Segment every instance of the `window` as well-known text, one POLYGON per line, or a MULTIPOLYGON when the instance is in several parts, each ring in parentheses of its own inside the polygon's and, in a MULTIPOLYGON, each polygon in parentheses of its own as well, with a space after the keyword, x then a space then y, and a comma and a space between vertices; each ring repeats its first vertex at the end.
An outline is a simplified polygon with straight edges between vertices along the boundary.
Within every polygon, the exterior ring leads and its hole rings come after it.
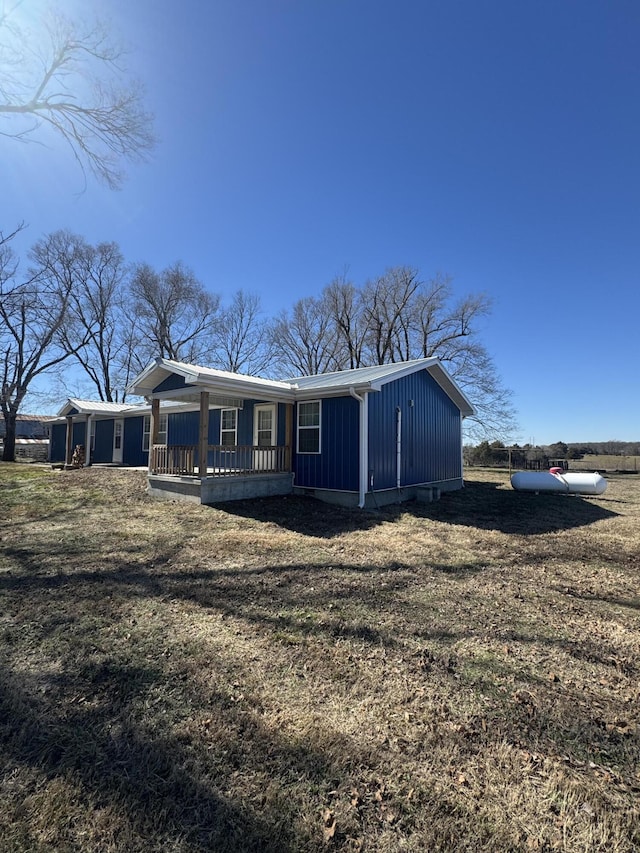
MULTIPOLYGON (((166 413, 159 415, 159 420, 157 438, 157 444, 163 445, 167 445, 167 427, 168 417, 166 413)), ((150 441, 151 417, 150 415, 144 415, 143 436, 143 442, 142 447, 143 451, 149 451, 150 441)))
POLYGON ((320 428, 321 422, 321 406, 320 401, 298 403, 298 453, 317 454, 321 452, 320 428))
POLYGON ((233 446, 237 445, 237 409, 223 409, 221 412, 220 444, 224 446, 233 446))
POLYGON ((122 446, 122 438, 123 426, 121 421, 115 421, 114 430, 115 428, 114 439, 114 450, 120 450, 122 446))
POLYGON ((162 445, 167 445, 168 419, 168 415, 165 413, 159 415, 159 422, 157 434, 157 444, 162 445))
POLYGON ((90 453, 93 453, 95 450, 95 448, 96 422, 93 418, 90 423, 89 448, 90 453))
POLYGON ((269 447, 273 446, 275 442, 274 437, 274 410, 272 406, 266 407, 256 407, 257 421, 255 431, 255 442, 258 447, 269 447))
POLYGON ((144 415, 143 438, 143 443, 142 447, 143 451, 148 451, 150 443, 150 427, 151 415, 144 415))

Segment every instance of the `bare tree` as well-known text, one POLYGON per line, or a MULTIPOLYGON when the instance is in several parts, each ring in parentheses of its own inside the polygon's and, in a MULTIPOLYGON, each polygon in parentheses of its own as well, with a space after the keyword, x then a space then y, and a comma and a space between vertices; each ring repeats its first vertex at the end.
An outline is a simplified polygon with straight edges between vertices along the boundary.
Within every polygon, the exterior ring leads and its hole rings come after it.
POLYGON ((220 312, 215 324, 213 334, 212 363, 224 370, 255 375, 264 375, 269 373, 274 360, 273 348, 267 328, 267 321, 263 318, 259 297, 240 290, 234 294, 231 304, 220 312))
POLYGON ((510 391, 502 385, 494 364, 478 337, 480 320, 490 312, 490 300, 483 294, 466 296, 454 303, 451 280, 443 275, 424 282, 416 269, 405 266, 392 268, 359 288, 340 275, 324 289, 320 300, 310 298, 299 300, 291 313, 282 314, 276 323, 275 339, 287 370, 308 374, 437 356, 474 405, 477 414, 465 422, 468 437, 512 437, 517 429, 510 391))
POLYGON ((68 316, 61 330, 63 345, 72 352, 97 393, 100 400, 112 402, 124 401, 126 387, 131 376, 131 360, 127 304, 128 296, 127 268, 119 248, 115 243, 102 243, 92 247, 81 237, 65 232, 56 232, 47 242, 59 244, 59 263, 66 266, 75 279, 75 285, 71 290, 68 316), (79 350, 76 346, 79 339, 87 343, 79 350))
POLYGON ((271 338, 278 354, 280 371, 297 375, 310 375, 340 369, 341 364, 338 360, 339 350, 331 318, 327 312, 322 300, 311 297, 305 297, 295 303, 291 312, 282 312, 273 324, 271 338))
POLYGON ((18 262, 9 243, 18 231, 6 236, 0 235, 0 407, 5 423, 5 437, 2 461, 15 461, 16 419, 25 396, 33 380, 61 363, 73 354, 61 344, 60 333, 66 318, 74 280, 64 265, 60 265, 57 247, 37 243, 30 255, 33 265, 24 279, 20 279, 18 262))
POLYGON ((351 369, 363 366, 363 349, 367 332, 365 311, 362 294, 353 283, 347 280, 344 274, 335 278, 322 292, 322 301, 324 309, 333 326, 339 348, 345 351, 347 358, 341 358, 345 366, 351 369))
POLYGON ((4 119, 0 133, 24 141, 45 139, 44 129, 48 127, 66 142, 86 177, 86 167, 101 181, 111 188, 118 188, 124 180, 120 162, 144 159, 155 143, 152 127, 152 117, 143 107, 143 94, 140 85, 128 78, 123 68, 124 51, 113 42, 108 28, 102 22, 85 25, 58 15, 51 15, 48 21, 40 23, 41 33, 28 32, 18 24, 16 11, 21 4, 17 3, 0 17, 0 116, 4 119))
POLYGON ((411 311, 414 298, 421 286, 417 270, 409 267, 397 267, 387 270, 383 276, 366 284, 363 290, 363 301, 366 330, 367 361, 371 364, 384 364, 389 362, 402 361, 411 358, 411 344, 410 333, 411 311))
POLYGON ((197 363, 207 357, 210 346, 209 338, 219 304, 219 297, 206 291, 190 269, 178 262, 158 273, 146 263, 136 266, 131 283, 132 298, 137 322, 131 332, 131 346, 135 348, 136 368, 141 368, 152 358, 159 356, 174 360, 197 363))

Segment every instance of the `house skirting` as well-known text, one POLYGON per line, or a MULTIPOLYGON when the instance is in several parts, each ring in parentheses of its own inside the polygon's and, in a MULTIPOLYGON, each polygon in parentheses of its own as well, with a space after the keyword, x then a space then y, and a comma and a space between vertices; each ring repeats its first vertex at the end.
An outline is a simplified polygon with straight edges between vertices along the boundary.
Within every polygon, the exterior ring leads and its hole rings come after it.
MULTIPOLYGON (((223 477, 208 477, 202 481, 198 477, 150 474, 148 478, 148 494, 161 499, 190 501, 205 504, 210 504, 290 494, 309 496, 330 504, 346 507, 358 507, 359 495, 357 491, 344 491, 293 486, 293 475, 289 473, 266 473, 243 476, 223 477)), ((414 500, 421 502, 429 502, 439 499, 441 492, 457 490, 463 487, 462 478, 367 492, 365 499, 365 509, 375 509, 386 505, 414 500)))
POLYGON ((242 476, 208 477, 201 481, 198 477, 166 475, 148 475, 148 493, 153 497, 172 500, 183 500, 206 504, 290 494, 292 490, 293 475, 289 473, 267 473, 242 476))
MULTIPOLYGON (((441 492, 458 490, 464 486, 462 478, 453 479, 382 490, 370 491, 365 494, 365 509, 375 509, 385 505, 415 500, 422 502, 429 502, 439 499, 441 492)), ((355 491, 343 491, 302 487, 293 487, 293 494, 309 496, 331 504, 347 507, 357 507, 359 503, 359 493, 355 491)))

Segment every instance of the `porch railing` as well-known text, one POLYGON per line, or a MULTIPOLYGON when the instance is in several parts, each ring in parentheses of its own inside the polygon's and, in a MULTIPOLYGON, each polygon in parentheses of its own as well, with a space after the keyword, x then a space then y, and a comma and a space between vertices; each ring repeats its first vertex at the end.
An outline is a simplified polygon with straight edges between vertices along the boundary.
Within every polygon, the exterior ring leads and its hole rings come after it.
POLYGON ((172 446, 160 445, 154 445, 151 452, 150 471, 156 474, 194 474, 197 454, 197 447, 177 445, 172 446))
MULTIPOLYGON (((290 448, 278 446, 271 447, 226 445, 208 445, 206 472, 207 476, 224 477, 243 476, 256 474, 289 472, 291 468, 290 448)), ((151 450, 150 471, 155 474, 192 475, 202 476, 199 463, 199 447, 194 445, 154 445, 151 450)))

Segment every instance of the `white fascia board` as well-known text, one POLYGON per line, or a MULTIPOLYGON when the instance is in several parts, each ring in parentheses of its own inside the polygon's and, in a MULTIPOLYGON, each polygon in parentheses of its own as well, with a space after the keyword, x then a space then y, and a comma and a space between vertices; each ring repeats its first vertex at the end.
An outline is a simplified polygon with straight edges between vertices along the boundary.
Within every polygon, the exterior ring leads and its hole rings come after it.
POLYGON ((274 402, 293 402, 295 398, 293 391, 289 388, 275 388, 255 383, 232 380, 213 380, 203 377, 203 381, 199 381, 188 387, 158 392, 148 391, 147 398, 193 402, 199 400, 201 392, 208 392, 212 398, 223 398, 224 402, 217 407, 232 408, 242 408, 244 399, 249 398, 274 402))
POLYGON ((130 384, 126 389, 128 393, 140 396, 146 396, 152 393, 153 389, 169 375, 176 374, 181 376, 189 381, 196 381, 198 375, 197 370, 191 369, 188 366, 162 358, 157 358, 154 362, 150 363, 130 384))
POLYGON ((459 408, 464 417, 475 414, 475 409, 464 393, 459 387, 455 381, 439 362, 428 368, 429 373, 445 392, 459 408))
POLYGON ((315 400, 339 397, 351 396, 351 388, 359 395, 361 395, 372 391, 375 392, 381 389, 373 387, 369 384, 355 385, 327 388, 311 388, 302 390, 298 389, 295 393, 295 401, 315 400))
POLYGON ((232 392, 229 396, 248 396, 261 397, 265 395, 270 397, 278 396, 285 400, 293 400, 294 388, 288 383, 237 374, 220 373, 215 375, 207 374, 198 374, 195 383, 202 386, 202 390, 211 390, 215 392, 221 389, 227 392, 232 392))
POLYGON ((230 408, 244 409, 244 400, 236 396, 220 395, 199 386, 171 391, 158 392, 148 399, 156 398, 162 402, 161 413, 169 412, 190 411, 199 408, 200 396, 201 391, 206 391, 210 394, 209 409, 230 408), (172 401, 175 405, 170 405, 172 401))
POLYGON ((464 416, 473 415, 475 411, 471 403, 437 358, 426 359, 421 363, 409 365, 405 368, 374 381, 370 382, 370 389, 378 391, 385 385, 396 380, 412 374, 421 370, 426 370, 460 410, 464 416))
POLYGON ((423 359, 404 365, 399 364, 397 368, 386 375, 370 382, 371 390, 380 390, 385 385, 389 383, 422 370, 430 370, 431 367, 438 363, 436 358, 431 358, 427 359, 423 359))
POLYGON ((291 386, 286 383, 282 383, 259 379, 228 377, 215 377, 200 375, 196 380, 199 390, 206 391, 215 395, 236 398, 245 398, 265 399, 269 401, 286 402, 292 402, 295 398, 295 393, 291 386))

